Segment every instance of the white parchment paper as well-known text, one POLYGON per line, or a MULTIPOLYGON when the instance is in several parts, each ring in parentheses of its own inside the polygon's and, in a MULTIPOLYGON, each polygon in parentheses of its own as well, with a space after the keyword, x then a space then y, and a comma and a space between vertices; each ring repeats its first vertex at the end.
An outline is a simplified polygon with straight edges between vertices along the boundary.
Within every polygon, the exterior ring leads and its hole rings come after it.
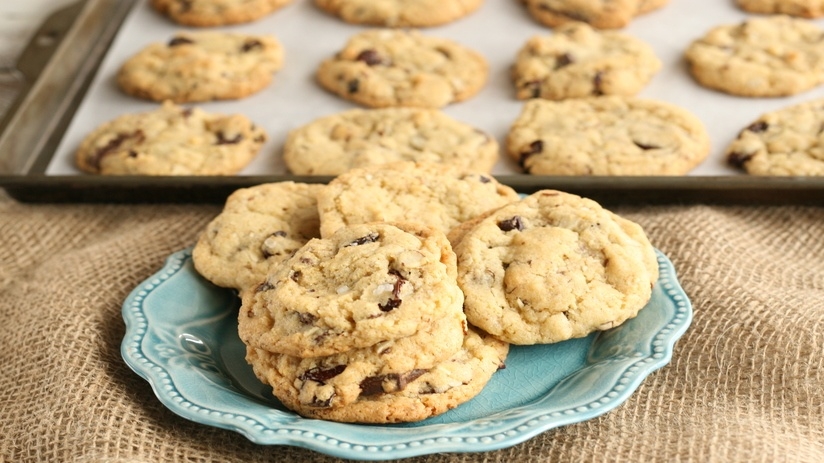
MULTIPOLYGON (((275 35, 285 47, 285 63, 270 86, 258 93, 240 100, 198 104, 206 111, 244 114, 266 130, 270 138, 258 156, 240 175, 270 175, 287 173, 281 159, 281 151, 288 132, 319 117, 357 107, 319 88, 313 76, 320 61, 339 50, 350 36, 367 27, 347 24, 318 10, 311 0, 295 0, 292 4, 254 23, 218 28, 229 31, 275 35)), ((824 95, 824 86, 792 97, 780 98, 745 98, 728 95, 701 87, 688 74, 683 58, 685 47, 715 25, 738 23, 754 15, 738 10, 733 0, 672 0, 663 8, 637 18, 622 31, 651 44, 664 65, 661 70, 638 96, 666 101, 689 109, 705 123, 712 141, 712 153, 691 175, 736 175, 736 171, 725 165, 722 152, 740 130, 763 113, 824 95)), ((481 92, 469 100, 444 108, 445 113, 494 135, 502 145, 508 129, 519 114, 523 102, 515 99, 509 71, 518 50, 532 35, 551 34, 551 30, 534 21, 518 0, 487 0, 480 9, 468 17, 444 26, 422 29, 425 34, 452 39, 482 53, 490 63, 489 81, 481 92)), ((82 174, 74 165, 74 151, 85 135, 99 125, 121 114, 153 110, 158 103, 136 99, 121 92, 114 83, 117 70, 125 60, 152 42, 167 42, 174 33, 185 28, 156 13, 145 0, 138 0, 121 28, 51 161, 46 172, 49 176, 82 174)), ((493 174, 517 173, 517 167, 502 154, 493 174)))

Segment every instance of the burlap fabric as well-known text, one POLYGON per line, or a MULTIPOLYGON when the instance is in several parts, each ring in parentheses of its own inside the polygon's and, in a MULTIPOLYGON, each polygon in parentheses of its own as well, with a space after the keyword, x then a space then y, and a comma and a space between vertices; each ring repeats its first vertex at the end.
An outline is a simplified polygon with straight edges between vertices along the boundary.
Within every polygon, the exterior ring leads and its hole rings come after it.
MULTIPOLYGON (((692 205, 612 208, 644 226, 654 244, 671 258, 694 307, 694 323, 677 345, 671 364, 652 374, 625 404, 598 419, 550 431, 509 449, 479 454, 440 454, 409 459, 416 462, 681 461, 824 462, 824 207, 731 207, 692 205)), ((255 445, 239 434, 190 422, 170 412, 159 403, 148 385, 121 361, 119 347, 125 328, 120 313, 122 302, 131 289, 157 270, 169 254, 192 244, 203 226, 220 211, 220 205, 22 205, 0 194, 0 462, 199 462, 203 461, 260 462, 330 462, 339 460, 296 447, 255 445)))

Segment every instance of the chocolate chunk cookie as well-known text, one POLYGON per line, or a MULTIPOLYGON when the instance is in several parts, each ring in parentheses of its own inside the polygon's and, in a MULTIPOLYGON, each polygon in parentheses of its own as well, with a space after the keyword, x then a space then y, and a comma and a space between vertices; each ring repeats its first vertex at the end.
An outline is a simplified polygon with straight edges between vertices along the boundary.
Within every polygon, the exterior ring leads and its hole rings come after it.
POLYGON ((661 63, 650 46, 635 38, 619 32, 596 30, 584 23, 570 23, 559 26, 549 36, 535 36, 528 40, 519 52, 512 70, 512 75, 518 99, 543 98, 555 100, 578 97, 605 95, 618 95, 633 96, 641 90, 660 69, 661 63))
POLYGON ((290 3, 292 0, 151 0, 151 5, 158 11, 181 25, 197 27, 210 27, 253 22, 273 12, 290 3))
POLYGON ((584 336, 594 331, 614 327, 637 315, 651 297, 651 290, 659 275, 654 249, 639 226, 610 212, 591 200, 552 190, 542 190, 520 201, 495 210, 463 233, 454 245, 458 261, 458 282, 466 296, 464 307, 467 318, 471 323, 504 341, 515 344, 551 343, 584 336))
POLYGON ((388 0, 380 2, 369 0, 315 0, 315 4, 320 8, 350 23, 365 25, 373 25, 391 27, 428 27, 445 24, 463 18, 476 10, 482 5, 482 0, 388 0))
POLYGON ((272 386, 273 392, 285 406, 306 417, 345 422, 366 423, 393 423, 418 421, 441 414, 466 402, 478 395, 496 372, 504 367, 509 345, 472 328, 463 339, 463 347, 449 359, 423 371, 418 371, 400 378, 369 380, 362 388, 357 400, 341 406, 326 406, 325 402, 314 404, 301 400, 300 384, 290 380, 289 370, 282 371, 275 355, 260 349, 247 349, 247 360, 260 380, 272 386), (398 387, 402 382, 405 387, 398 387))
POLYGON ((383 108, 367 110, 356 109, 318 119, 290 133, 285 144, 283 155, 285 163, 292 173, 300 175, 338 175, 350 169, 399 161, 417 161, 447 164, 461 168, 487 172, 491 170, 499 157, 499 144, 493 137, 469 125, 456 120, 438 110, 422 108, 383 108))
POLYGON ((521 0, 526 6, 529 12, 536 20, 549 27, 553 27, 572 22, 583 22, 600 29, 613 29, 625 27, 635 16, 649 12, 666 4, 669 0, 601 0, 597 1, 587 0, 521 0))
POLYGON ((557 101, 536 99, 526 102, 521 113, 510 129, 507 139, 507 152, 527 173, 543 175, 681 175, 687 173, 707 157, 710 146, 709 137, 701 121, 685 109, 660 101, 614 96, 605 96, 557 101))
POLYGON ((350 170, 332 180, 318 195, 318 206, 321 219, 321 236, 329 236, 340 228, 359 223, 412 220, 445 233, 459 224, 489 210, 519 199, 517 192, 486 174, 463 170, 439 164, 401 162, 350 170))
POLYGON ((282 264, 273 269, 262 283, 253 290, 244 292, 239 317, 239 335, 245 344, 272 352, 305 358, 332 355, 410 336, 433 323, 437 319, 462 310, 463 296, 455 281, 455 257, 444 234, 435 230, 408 224, 371 223, 345 227, 327 238, 311 240, 282 264))
POLYGON ((468 99, 477 93, 487 83, 488 65, 484 57, 472 50, 451 40, 424 35, 414 30, 379 29, 365 31, 354 35, 336 55, 323 61, 317 70, 316 76, 321 86, 343 98, 368 107, 382 107, 405 106, 437 108, 468 99))
POLYGON ((824 176, 824 147, 822 135, 824 124, 824 98, 810 101, 764 114, 740 132, 737 138, 725 149, 728 163, 753 175, 782 176, 824 176))
POLYGON ((290 257, 310 239, 319 237, 319 216, 317 210, 316 195, 323 185, 289 182, 282 182, 258 185, 237 190, 228 197, 221 213, 210 222, 197 241, 192 254, 195 268, 203 276, 216 285, 242 291, 255 287, 265 279, 269 269, 290 257))
POLYGON ((125 114, 101 125, 84 138, 75 155, 76 165, 84 172, 107 175, 230 175, 238 172, 254 158, 267 138, 267 134, 243 115, 225 115, 208 113, 198 108, 184 108, 167 101, 155 110, 143 113, 125 114))
POLYGON ((275 72, 281 68, 283 60, 283 49, 275 37, 224 32, 179 32, 165 44, 157 43, 151 44, 127 60, 120 69, 117 76, 117 83, 123 91, 136 97, 158 101, 169 100, 179 103, 242 98, 257 92, 269 85, 275 72))
POLYGON ((811 89, 824 81, 824 31, 813 22, 786 16, 769 16, 749 19, 737 25, 724 25, 713 28, 703 37, 692 43, 686 51, 686 57, 692 74, 698 83, 706 87, 735 95, 750 97, 771 97, 792 95, 811 89))
POLYGON ((810 18, 816 18, 824 15, 824 1, 820 0, 737 0, 737 3, 740 8, 751 13, 770 14, 782 14, 799 17, 810 18))

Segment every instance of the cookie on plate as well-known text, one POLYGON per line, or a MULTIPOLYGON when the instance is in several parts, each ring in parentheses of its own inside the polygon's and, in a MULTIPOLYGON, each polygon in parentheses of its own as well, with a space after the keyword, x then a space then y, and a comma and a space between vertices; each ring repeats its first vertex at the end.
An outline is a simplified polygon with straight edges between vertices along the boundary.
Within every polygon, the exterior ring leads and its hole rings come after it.
POLYGON ((293 0, 151 0, 151 5, 159 12, 181 25, 197 27, 210 27, 246 23, 260 19, 290 3, 293 0))
POLYGON ((75 154, 76 165, 84 172, 107 175, 231 175, 243 169, 257 154, 267 138, 266 133, 246 117, 238 114, 226 115, 206 112, 198 108, 184 108, 167 101, 155 110, 122 115, 99 126, 84 138, 75 154))
POLYGON ((618 96, 604 96, 556 101, 534 99, 525 103, 521 113, 510 129, 507 138, 507 152, 527 173, 541 175, 680 175, 687 173, 707 157, 710 147, 709 136, 702 122, 685 109, 660 101, 618 96))
POLYGON ((417 371, 401 380, 405 383, 403 388, 392 388, 397 382, 381 380, 383 387, 379 387, 370 380, 357 400, 341 406, 326 406, 325 401, 318 404, 308 404, 301 399, 301 389, 290 379, 289 370, 283 372, 278 364, 276 356, 264 350, 247 348, 247 362, 251 364, 256 375, 261 381, 272 386, 273 392, 285 406, 307 417, 344 422, 365 423, 393 423, 418 421, 441 414, 470 400, 478 395, 497 371, 504 368, 510 345, 471 328, 463 339, 463 347, 449 359, 423 371, 417 371))
POLYGON ((447 164, 461 168, 485 172, 491 171, 499 156, 499 146, 497 141, 487 133, 454 119, 437 109, 421 108, 380 108, 376 109, 355 109, 317 119, 289 133, 283 152, 284 161, 291 173, 299 175, 338 175, 350 169, 399 161, 417 161, 447 164))
POLYGON ((126 61, 117 73, 117 83, 123 91, 135 97, 157 101, 170 100, 179 103, 243 98, 261 90, 271 83, 274 73, 281 68, 283 61, 283 48, 273 36, 242 34, 237 33, 204 31, 200 32, 179 32, 165 44, 154 43, 144 48, 126 61))
POLYGON ((345 99, 369 107, 383 107, 406 106, 438 108, 473 97, 485 85, 488 75, 488 63, 482 55, 452 40, 424 35, 414 30, 377 29, 364 31, 352 36, 341 50, 332 57, 323 60, 315 73, 320 86, 345 99))
POLYGON ((339 229, 354 224, 378 221, 414 221, 445 233, 457 225, 486 211, 519 199, 517 192, 486 174, 463 170, 440 164, 404 162, 400 162, 350 170, 332 180, 318 193, 318 207, 321 220, 321 236, 329 236, 339 229))
POLYGON ((557 27, 551 35, 541 35, 530 38, 518 53, 512 72, 517 99, 544 98, 554 100, 597 95, 618 95, 633 96, 643 89, 661 67, 661 62, 649 45, 631 36, 615 31, 599 31, 584 23, 569 23, 557 27))
POLYGON ((438 318, 462 310, 463 296, 455 281, 455 256, 444 233, 412 224, 371 223, 342 228, 327 238, 311 240, 286 261, 272 270, 264 281, 253 290, 244 292, 239 317, 239 335, 244 344, 271 352, 306 358, 331 355, 409 336, 430 325, 438 318))
POLYGON ((824 127, 824 99, 817 99, 764 114, 740 132, 737 138, 727 148, 725 153, 730 164, 753 175, 782 176, 824 176, 824 148, 822 148, 822 127, 824 127))
POLYGON ((458 282, 466 296, 464 307, 468 321, 505 342, 525 345, 558 342, 616 326, 635 316, 649 302, 652 288, 658 277, 658 267, 654 249, 639 226, 608 211, 592 200, 552 190, 543 190, 488 214, 462 233, 454 246, 458 261, 458 282))
POLYGON ((622 28, 629 24, 633 18, 638 15, 647 13, 666 4, 669 0, 618 0, 602 1, 580 0, 521 0, 526 6, 533 18, 546 26, 555 27, 572 22, 585 22, 598 29, 613 29, 622 28))
POLYGON ((338 17, 347 22, 355 24, 391 27, 429 27, 445 24, 463 18, 478 9, 483 0, 390 0, 379 2, 368 0, 315 0, 315 4, 323 10, 338 17))
POLYGON ((205 278, 218 286, 236 289, 240 292, 258 285, 266 278, 269 269, 290 257, 310 239, 319 237, 319 216, 317 210, 316 194, 323 186, 319 184, 307 184, 288 181, 258 185, 237 190, 228 197, 221 213, 210 222, 201 234, 192 252, 194 267, 205 278))
POLYGON ((735 95, 749 97, 772 97, 794 95, 810 89, 824 81, 824 48, 821 44, 822 29, 811 21, 785 16, 753 17, 739 24, 717 26, 689 46, 685 54, 691 74, 701 86, 735 95))
POLYGON ((792 16, 808 18, 816 18, 824 15, 824 1, 820 0, 737 0, 737 3, 740 8, 751 13, 770 14, 784 14, 792 16))

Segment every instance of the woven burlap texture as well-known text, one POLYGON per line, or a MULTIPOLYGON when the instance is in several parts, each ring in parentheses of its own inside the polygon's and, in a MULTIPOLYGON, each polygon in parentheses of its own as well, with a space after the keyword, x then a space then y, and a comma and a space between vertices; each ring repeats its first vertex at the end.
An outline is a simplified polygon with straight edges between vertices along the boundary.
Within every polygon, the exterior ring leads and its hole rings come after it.
MULTIPOLYGON (((683 461, 824 462, 824 217, 824 207, 686 206, 613 207, 612 209, 644 226, 655 246, 669 256, 694 307, 694 323, 676 346, 672 362, 649 376, 625 404, 599 418, 546 432, 514 447, 486 453, 437 454, 408 459, 414 462, 683 461)), ((121 317, 121 302, 135 286, 159 269, 168 254, 192 245, 203 227, 220 211, 220 205, 43 205, 21 204, 0 194, 0 462, 330 462, 338 459, 296 447, 255 445, 237 433, 193 423, 170 412, 155 397, 150 386, 123 363, 119 350, 125 327, 121 317)))

